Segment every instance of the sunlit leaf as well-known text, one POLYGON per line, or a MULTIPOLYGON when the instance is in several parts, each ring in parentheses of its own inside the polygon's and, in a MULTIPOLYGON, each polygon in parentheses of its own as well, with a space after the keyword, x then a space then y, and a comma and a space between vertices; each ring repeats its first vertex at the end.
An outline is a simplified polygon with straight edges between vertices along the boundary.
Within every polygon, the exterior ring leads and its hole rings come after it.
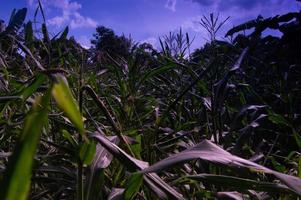
POLYGON ((60 108, 61 109, 62 109, 71 122, 74 124, 81 134, 85 133, 84 132, 84 127, 82 117, 80 113, 79 108, 76 101, 73 96, 71 91, 68 85, 66 78, 61 75, 56 75, 52 91, 52 95, 60 108))
POLYGON ((191 148, 177 154, 175 154, 158 162, 147 168, 141 171, 144 173, 158 172, 180 163, 187 162, 195 159, 199 159, 211 162, 217 164, 224 165, 230 167, 239 168, 243 168, 248 169, 255 172, 272 174, 273 175, 280 180, 293 191, 298 194, 301 194, 301 181, 299 178, 292 176, 280 173, 260 165, 250 161, 231 154, 208 140, 204 140, 204 141, 191 148))

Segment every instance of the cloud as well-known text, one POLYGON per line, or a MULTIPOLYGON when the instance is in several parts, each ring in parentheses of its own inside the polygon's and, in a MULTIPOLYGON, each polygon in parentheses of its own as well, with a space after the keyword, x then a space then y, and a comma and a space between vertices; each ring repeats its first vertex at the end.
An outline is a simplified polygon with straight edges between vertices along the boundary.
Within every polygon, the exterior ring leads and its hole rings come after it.
MULTIPOLYGON (((223 39, 226 32, 231 28, 238 25, 246 22, 250 20, 255 19, 259 14, 266 18, 267 17, 284 14, 290 11, 294 11, 298 12, 301 8, 301 4, 296 1, 292 0, 264 0, 266 1, 256 0, 253 1, 245 0, 188 0, 182 0, 188 2, 193 2, 199 4, 198 9, 202 15, 197 14, 194 16, 189 16, 185 18, 181 25, 183 29, 193 33, 196 33, 198 38, 208 38, 208 34, 202 26, 198 23, 204 15, 204 16, 208 17, 210 13, 214 13, 214 17, 219 13, 219 23, 225 19, 229 16, 231 17, 220 29, 217 34, 217 39, 223 39)), ((270 34, 270 32, 267 33, 270 34)))
POLYGON ((72 19, 70 24, 71 28, 76 28, 91 27, 95 28, 97 26, 97 22, 92 19, 88 17, 84 17, 78 13, 77 12, 75 13, 74 14, 75 17, 72 19))
POLYGON ((176 6, 177 0, 167 0, 165 5, 165 9, 166 8, 174 12, 176 11, 176 6))
POLYGON ((78 37, 77 40, 82 47, 86 49, 89 49, 91 47, 91 43, 89 37, 88 37, 84 35, 80 36, 79 35, 79 39, 78 37))
POLYGON ((231 9, 233 7, 241 8, 242 9, 247 10, 252 9, 258 6, 264 6, 272 3, 271 0, 237 0, 227 0, 225 1, 220 1, 219 7, 221 11, 231 9))
POLYGON ((192 0, 190 1, 195 2, 201 4, 203 6, 210 6, 214 4, 214 2, 217 2, 213 0, 192 0))
POLYGON ((70 19, 70 15, 69 12, 65 12, 65 10, 61 16, 57 16, 52 18, 48 20, 47 21, 48 24, 51 25, 55 26, 60 27, 67 23, 70 19))
POLYGON ((33 6, 34 2, 34 0, 28 0, 27 2, 29 6, 33 6))
POLYGON ((198 4, 202 7, 210 8, 210 9, 214 8, 216 12, 217 11, 221 11, 224 12, 236 9, 236 10, 240 10, 242 9, 245 11, 243 12, 257 9, 272 9, 276 8, 275 10, 283 9, 283 7, 286 11, 288 7, 295 6, 295 8, 298 3, 294 0, 184 0, 187 1, 193 2, 198 4))
POLYGON ((185 20, 182 25, 181 27, 184 29, 190 29, 194 31, 195 32, 203 32, 203 29, 199 23, 201 21, 202 17, 203 16, 198 15, 197 16, 191 17, 185 20))
MULTIPOLYGON (((219 11, 223 11, 226 10, 231 9, 234 7, 241 8, 246 10, 251 9, 257 6, 263 5, 267 5, 273 3, 273 0, 232 0, 189 0, 191 1, 199 4, 202 6, 210 7, 214 6, 218 8, 219 11)), ((277 0, 280 1, 282 0, 277 0)))
POLYGON ((150 44, 155 48, 159 47, 158 46, 157 42, 159 41, 154 37, 148 37, 150 38, 146 38, 146 39, 141 41, 140 43, 143 44, 141 43, 146 43, 150 44))
MULTIPOLYGON (((82 7, 83 6, 79 3, 75 1, 67 0, 42 0, 42 2, 44 9, 49 9, 53 8, 57 9, 58 12, 61 12, 61 14, 47 20, 47 24, 58 27, 63 27, 61 26, 66 25, 70 24, 71 29, 82 28, 93 27, 94 29, 97 25, 97 22, 91 18, 81 15, 79 11, 82 7)), ((28 5, 33 6, 35 1, 33 0, 28 0, 28 5)))

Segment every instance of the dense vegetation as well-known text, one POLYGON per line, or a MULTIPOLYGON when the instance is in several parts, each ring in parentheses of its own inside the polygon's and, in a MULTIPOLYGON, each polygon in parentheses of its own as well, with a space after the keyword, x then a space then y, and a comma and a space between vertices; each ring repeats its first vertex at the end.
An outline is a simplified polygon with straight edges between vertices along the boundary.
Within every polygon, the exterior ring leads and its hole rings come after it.
POLYGON ((161 51, 156 50, 149 44, 137 44, 130 38, 116 35, 113 30, 99 26, 92 40, 93 47, 86 51, 72 37, 68 39, 68 28, 51 38, 48 32, 41 4, 37 8, 36 16, 40 12, 44 22, 36 29, 36 22, 25 22, 26 9, 14 10, 7 25, 1 22, 0 37, 0 179, 0 198, 5 200, 28 199, 219 199, 300 199, 301 191, 301 47, 301 12, 290 13, 265 19, 261 17, 228 30, 229 42, 216 40, 216 33, 224 22, 212 15, 203 18, 201 25, 210 33, 210 41, 205 46, 190 53, 191 39, 181 31, 164 36, 160 39, 161 51), (282 33, 281 37, 261 35, 267 29, 275 29, 282 33), (247 29, 250 34, 244 34, 247 29))

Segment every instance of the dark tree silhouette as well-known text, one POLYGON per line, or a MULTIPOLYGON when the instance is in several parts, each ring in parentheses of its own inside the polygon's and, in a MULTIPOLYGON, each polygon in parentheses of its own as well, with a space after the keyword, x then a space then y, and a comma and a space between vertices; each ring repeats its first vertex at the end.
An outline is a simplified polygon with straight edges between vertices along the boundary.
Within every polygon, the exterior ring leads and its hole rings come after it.
POLYGON ((96 28, 96 32, 97 33, 93 34, 94 39, 91 40, 92 45, 92 49, 93 49, 102 53, 106 52, 110 54, 111 56, 115 57, 117 56, 126 58, 129 56, 132 45, 132 41, 131 38, 128 38, 123 35, 121 36, 116 35, 112 29, 107 28, 103 26, 100 26, 96 28))

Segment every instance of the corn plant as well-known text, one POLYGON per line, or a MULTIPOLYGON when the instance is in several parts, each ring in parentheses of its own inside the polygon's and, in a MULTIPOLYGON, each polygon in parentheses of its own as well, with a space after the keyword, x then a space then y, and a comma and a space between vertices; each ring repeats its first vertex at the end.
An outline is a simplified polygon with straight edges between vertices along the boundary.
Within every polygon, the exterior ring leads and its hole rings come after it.
MULTIPOLYGON (((0 199, 77 199, 81 200, 100 199, 301 199, 301 178, 300 94, 300 24, 300 12, 265 19, 260 18, 232 28, 227 34, 234 36, 233 43, 216 40, 216 33, 228 18, 220 23, 212 14, 201 22, 210 35, 210 43, 190 54, 191 39, 180 31, 161 38, 161 52, 146 44, 131 44, 122 54, 116 46, 105 48, 98 42, 96 33, 93 47, 88 50, 81 47, 72 37, 68 37, 68 27, 58 34, 50 35, 41 1, 34 16, 42 15, 42 23, 37 25, 36 20, 25 22, 27 9, 14 10, 7 25, 1 21, 0 38, 0 170, 0 199), (283 37, 261 36, 262 31, 269 28, 277 29, 283 32, 283 37), (248 28, 256 28, 250 35, 242 35, 238 33, 248 28)), ((110 32, 110 37, 132 41, 110 32)), ((105 44, 110 45, 109 41, 101 41, 105 44)))

